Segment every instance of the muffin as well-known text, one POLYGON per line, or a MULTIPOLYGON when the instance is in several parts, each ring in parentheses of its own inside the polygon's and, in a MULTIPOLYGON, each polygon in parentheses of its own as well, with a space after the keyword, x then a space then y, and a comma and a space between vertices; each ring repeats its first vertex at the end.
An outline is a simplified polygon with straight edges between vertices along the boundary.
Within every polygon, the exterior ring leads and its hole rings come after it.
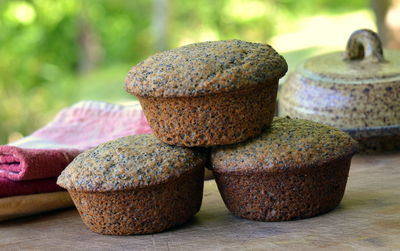
POLYGON ((160 232, 172 227, 186 222, 199 211, 202 201, 204 170, 207 157, 200 149, 191 149, 167 145, 151 135, 136 135, 122 138, 102 144, 77 156, 58 178, 57 184, 67 189, 71 196, 80 214, 83 221, 92 231, 103 234, 118 235, 141 234, 160 232))
POLYGON ((333 210, 340 202, 344 193, 348 175, 351 159, 357 148, 357 143, 345 133, 332 127, 305 120, 285 118, 275 118, 271 127, 258 137, 237 145, 217 147, 213 149, 211 158, 212 167, 219 190, 226 206, 234 215, 248 219, 263 221, 281 221, 305 218, 315 216, 333 210))
POLYGON ((155 54, 132 68, 126 79, 126 91, 138 97, 148 121, 155 135, 165 143, 190 147, 197 146, 208 146, 237 143, 260 134, 264 128, 269 126, 273 117, 278 84, 278 80, 287 72, 287 62, 273 49, 269 45, 235 40, 207 42, 193 44, 155 54))

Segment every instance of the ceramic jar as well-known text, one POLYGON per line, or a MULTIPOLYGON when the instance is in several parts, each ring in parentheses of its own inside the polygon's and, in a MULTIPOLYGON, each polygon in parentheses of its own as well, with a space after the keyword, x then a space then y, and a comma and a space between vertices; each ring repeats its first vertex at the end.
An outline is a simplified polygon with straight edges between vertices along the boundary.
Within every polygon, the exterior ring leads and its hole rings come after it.
POLYGON ((363 149, 368 151, 400 149, 400 51, 388 50, 384 54, 380 40, 375 32, 368 30, 359 30, 350 35, 345 52, 334 52, 310 58, 300 65, 296 71, 291 74, 281 88, 279 96, 279 115, 307 119, 337 127, 349 133, 354 138, 359 141, 363 149))

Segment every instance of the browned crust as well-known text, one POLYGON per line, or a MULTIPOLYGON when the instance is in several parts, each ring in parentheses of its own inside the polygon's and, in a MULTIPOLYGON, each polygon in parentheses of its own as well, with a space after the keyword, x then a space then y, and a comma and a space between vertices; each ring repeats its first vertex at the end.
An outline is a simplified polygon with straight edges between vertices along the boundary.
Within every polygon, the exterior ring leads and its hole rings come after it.
POLYGON ((278 117, 273 120, 271 127, 255 138, 235 145, 229 145, 213 147, 211 157, 212 167, 215 172, 226 172, 239 171, 245 174, 252 173, 256 173, 261 170, 268 169, 268 172, 279 172, 311 166, 323 165, 342 156, 352 155, 358 150, 358 144, 350 136, 336 128, 305 120, 278 117))
POLYGON ((130 93, 136 96, 149 97, 189 97, 200 96, 248 89, 261 84, 270 84, 269 80, 281 78, 287 72, 287 64, 283 57, 278 54, 272 47, 266 44, 248 42, 237 40, 226 40, 224 41, 211 41, 192 44, 170 50, 164 51, 151 56, 131 69, 126 79, 126 90, 130 93))
POLYGON ((149 187, 123 191, 101 192, 85 192, 73 190, 68 190, 80 214, 83 221, 90 230, 100 234, 117 235, 146 234, 160 232, 172 227, 185 223, 198 212, 201 206, 203 190, 204 168, 199 166, 192 171, 183 175, 174 181, 149 187))
POLYGON ((157 184, 169 182, 179 177, 185 172, 189 172, 197 165, 204 165, 208 158, 208 154, 202 148, 186 148, 168 145, 162 142, 153 135, 132 135, 107 142, 84 152, 76 157, 58 178, 57 184, 67 189, 98 192, 106 192, 132 189, 152 186, 157 184))
POLYGON ((297 169, 293 169, 283 172, 270 172, 266 169, 257 173, 244 174, 239 172, 222 173, 214 172, 215 178, 220 192, 226 206, 233 214, 239 217, 253 220, 264 221, 282 221, 299 219, 311 217, 330 211, 338 206, 343 196, 345 189, 352 155, 348 155, 337 159, 323 165, 317 166, 302 167, 297 169))
POLYGON ((147 119, 155 135, 164 142, 170 144, 190 147, 199 146, 209 146, 231 144, 237 143, 258 135, 267 127, 271 124, 275 108, 275 102, 278 84, 278 80, 273 80, 271 84, 252 89, 208 96, 184 98, 160 98, 138 97, 142 106, 147 119))

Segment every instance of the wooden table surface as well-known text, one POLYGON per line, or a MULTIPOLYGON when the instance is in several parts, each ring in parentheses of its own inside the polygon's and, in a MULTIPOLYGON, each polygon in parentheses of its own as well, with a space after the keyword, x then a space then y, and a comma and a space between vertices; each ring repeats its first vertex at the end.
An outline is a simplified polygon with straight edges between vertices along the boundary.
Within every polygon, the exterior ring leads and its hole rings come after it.
POLYGON ((400 249, 400 153, 369 156, 357 156, 353 158, 349 179, 345 195, 340 206, 330 213, 309 219, 287 222, 277 222, 273 223, 252 221, 236 218, 229 213, 222 202, 214 181, 206 181, 203 204, 201 210, 190 223, 180 227, 160 234, 136 236, 103 236, 92 232, 85 227, 75 209, 71 209, 0 223, 0 250, 15 249, 42 249, 72 250, 76 249, 85 250, 117 250, 121 249, 138 250, 245 250, 285 249, 308 250, 312 248, 323 248, 345 250, 374 250, 380 248, 388 250, 400 249))

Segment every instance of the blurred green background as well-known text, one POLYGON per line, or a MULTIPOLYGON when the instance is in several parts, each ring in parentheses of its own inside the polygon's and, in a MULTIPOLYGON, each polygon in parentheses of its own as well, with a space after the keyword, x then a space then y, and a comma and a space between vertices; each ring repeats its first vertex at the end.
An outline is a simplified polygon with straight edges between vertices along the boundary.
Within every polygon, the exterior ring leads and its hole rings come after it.
POLYGON ((312 55, 332 50, 342 50, 351 32, 360 28, 376 29, 374 17, 369 1, 361 0, 208 0, 197 1, 177 0, 136 0, 132 1, 114 0, 32 0, 28 1, 0 0, 0 145, 28 134, 42 126, 52 118, 59 109, 82 99, 92 99, 120 103, 134 99, 123 90, 123 81, 130 67, 157 51, 206 40, 239 39, 250 41, 269 43, 288 60, 291 70, 300 62, 312 55))

